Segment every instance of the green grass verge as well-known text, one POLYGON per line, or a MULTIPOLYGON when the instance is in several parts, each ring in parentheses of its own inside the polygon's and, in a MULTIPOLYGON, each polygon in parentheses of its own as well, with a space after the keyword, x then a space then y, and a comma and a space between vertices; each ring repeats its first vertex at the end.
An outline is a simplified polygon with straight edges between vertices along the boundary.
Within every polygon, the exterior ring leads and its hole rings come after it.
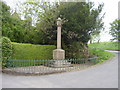
POLYGON ((112 53, 107 51, 96 49, 90 48, 90 53, 92 57, 97 56, 99 61, 95 63, 97 64, 105 61, 106 60, 107 60, 112 58, 116 55, 112 53))
POLYGON ((119 43, 120 45, 120 42, 101 42, 99 43, 95 43, 89 44, 89 47, 94 48, 100 49, 113 50, 120 50, 119 43))
POLYGON ((120 45, 120 42, 102 42, 98 43, 93 43, 88 45, 90 49, 90 52, 91 56, 98 56, 98 59, 101 61, 98 63, 104 62, 104 61, 109 59, 115 56, 116 55, 112 53, 107 51, 104 51, 104 49, 109 50, 120 50, 119 43, 120 45))

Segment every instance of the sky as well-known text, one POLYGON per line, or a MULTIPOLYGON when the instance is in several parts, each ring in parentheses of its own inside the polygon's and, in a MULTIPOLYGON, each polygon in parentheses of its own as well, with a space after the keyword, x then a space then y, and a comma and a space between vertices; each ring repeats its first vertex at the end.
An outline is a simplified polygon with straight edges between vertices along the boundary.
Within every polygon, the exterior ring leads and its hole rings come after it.
MULTIPOLYGON (((99 5, 97 4, 104 3, 104 7, 102 12, 105 13, 106 13, 104 19, 103 20, 105 28, 105 29, 100 35, 100 42, 108 41, 113 38, 112 37, 109 33, 108 34, 109 30, 111 21, 112 22, 116 19, 118 18, 118 4, 119 0, 88 0, 94 2, 95 3, 95 7, 99 5)), ((4 1, 8 4, 6 5, 8 5, 12 8, 10 9, 15 9, 16 8, 16 4, 18 1, 23 2, 26 0, 1 0, 4 1)))

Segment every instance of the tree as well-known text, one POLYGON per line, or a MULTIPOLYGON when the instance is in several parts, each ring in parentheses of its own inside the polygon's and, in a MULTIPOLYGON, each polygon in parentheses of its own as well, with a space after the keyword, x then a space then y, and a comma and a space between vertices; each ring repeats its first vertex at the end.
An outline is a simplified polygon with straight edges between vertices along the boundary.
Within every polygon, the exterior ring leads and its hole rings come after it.
POLYGON ((100 31, 95 31, 97 32, 92 33, 90 40, 90 43, 94 43, 92 42, 97 41, 99 44, 100 38, 100 31))
POLYGON ((34 18, 36 19, 32 21, 37 23, 35 25, 35 23, 33 24, 37 27, 36 28, 37 33, 39 33, 39 39, 40 39, 38 43, 41 44, 56 44, 56 20, 58 17, 59 12, 57 8, 57 3, 41 2, 40 2, 37 0, 29 0, 23 4, 25 8, 24 10, 24 14, 25 16, 29 16, 33 18, 34 18), (52 35, 53 34, 55 35, 52 35))
POLYGON ((2 25, 1 23, 2 27, 2 34, 6 36, 8 35, 6 35, 7 33, 5 35, 4 31, 5 32, 10 29, 7 27, 9 27, 10 17, 10 7, 5 4, 4 2, 0 1, 1 5, 1 10, 0 8, 1 12, 1 15, 0 13, 1 17, 2 25))
POLYGON ((93 3, 91 2, 88 3, 84 2, 79 2, 73 3, 74 2, 70 3, 60 3, 59 9, 58 7, 60 14, 59 12, 59 16, 62 18, 64 18, 68 21, 64 23, 62 27, 62 43, 63 47, 66 51, 67 58, 68 57, 73 58, 77 58, 81 57, 81 54, 79 53, 83 53, 82 47, 83 48, 85 49, 87 46, 88 41, 91 39, 91 35, 95 35, 97 31, 97 34, 99 34, 103 27, 104 22, 103 24, 102 20, 104 15, 102 16, 100 16, 100 14, 102 11, 102 9, 104 5, 102 4, 99 5, 98 8, 93 9, 93 3))
POLYGON ((91 44, 93 40, 94 42, 94 40, 98 42, 99 44, 100 38, 100 34, 104 29, 104 22, 102 22, 103 17, 104 19, 105 12, 101 18, 98 17, 95 30, 91 33, 90 38, 91 36, 90 41, 91 44))
POLYGON ((2 20, 2 35, 6 37, 9 37, 12 42, 25 43, 36 43, 36 37, 38 37, 38 35, 36 31, 35 30, 36 28, 32 26, 32 18, 28 16, 24 19, 26 20, 22 20, 19 13, 18 14, 16 10, 12 15, 10 12, 10 7, 8 6, 3 2, 1 2, 2 3, 2 7, 1 9, 2 11, 2 15, 0 16, 2 20))
MULTIPOLYGON (((13 41, 16 41, 21 42, 21 41, 17 39, 20 39, 21 34, 22 30, 21 27, 21 23, 22 23, 20 19, 16 18, 16 17, 11 15, 10 11, 10 7, 8 6, 3 2, 1 2, 2 4, 2 10, 1 8, 2 14, 2 35, 8 37, 13 41)), ((17 13, 16 14, 17 16, 17 13)))
POLYGON ((116 19, 111 23, 109 24, 111 25, 109 33, 113 36, 113 40, 117 40, 120 41, 120 19, 116 19))

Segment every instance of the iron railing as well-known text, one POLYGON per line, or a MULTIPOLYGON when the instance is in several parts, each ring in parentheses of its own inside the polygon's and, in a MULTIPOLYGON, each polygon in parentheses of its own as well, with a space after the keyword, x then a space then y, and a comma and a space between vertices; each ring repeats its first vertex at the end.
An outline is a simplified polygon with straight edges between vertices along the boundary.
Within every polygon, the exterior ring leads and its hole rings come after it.
POLYGON ((8 73, 17 74, 21 75, 20 74, 24 75, 22 74, 27 75, 40 75, 54 73, 69 71, 80 69, 83 69, 91 66, 99 62, 99 59, 96 57, 92 57, 94 58, 83 59, 85 58, 81 59, 73 59, 57 60, 18 60, 8 59, 7 61, 6 68, 2 70, 4 71, 2 72, 8 73))

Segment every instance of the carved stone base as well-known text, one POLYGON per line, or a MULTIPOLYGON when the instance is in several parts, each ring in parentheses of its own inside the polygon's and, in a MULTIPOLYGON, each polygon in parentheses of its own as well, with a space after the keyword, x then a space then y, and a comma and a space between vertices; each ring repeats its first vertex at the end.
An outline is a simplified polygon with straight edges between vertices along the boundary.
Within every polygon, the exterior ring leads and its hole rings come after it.
POLYGON ((53 50, 53 59, 56 60, 61 60, 65 59, 65 51, 62 49, 57 49, 53 50))

